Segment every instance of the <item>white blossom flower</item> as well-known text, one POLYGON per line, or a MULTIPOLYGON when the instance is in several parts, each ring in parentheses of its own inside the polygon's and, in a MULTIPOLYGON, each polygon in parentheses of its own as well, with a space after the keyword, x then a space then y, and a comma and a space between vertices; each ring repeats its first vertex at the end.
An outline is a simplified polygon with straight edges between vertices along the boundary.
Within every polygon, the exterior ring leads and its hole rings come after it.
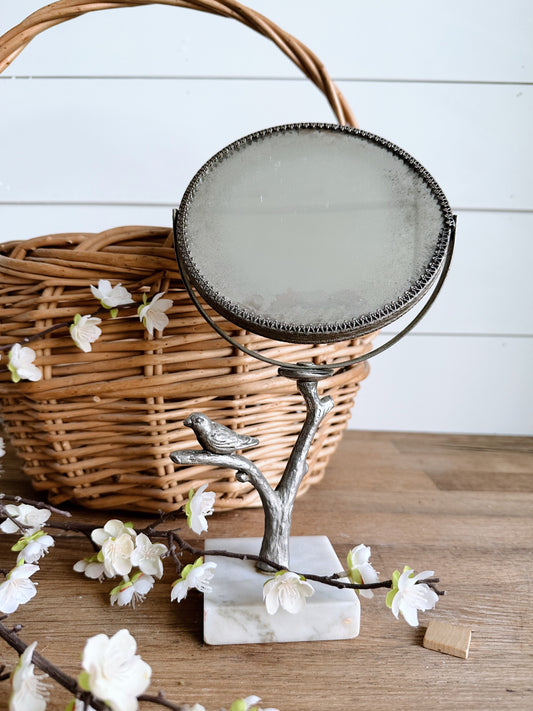
POLYGON ((181 573, 181 577, 172 584, 171 599, 173 601, 181 602, 186 597, 188 590, 194 588, 203 593, 211 592, 212 589, 209 583, 213 577, 216 563, 212 562, 203 563, 203 557, 199 557, 194 563, 184 567, 181 573))
POLYGON ((386 603, 392 610, 394 616, 398 618, 400 611, 408 624, 414 627, 418 626, 418 610, 424 611, 434 608, 439 596, 427 584, 418 582, 434 575, 434 571, 424 571, 414 576, 413 570, 406 565, 401 575, 397 570, 392 575, 393 587, 387 595, 386 603))
POLYGON ((125 533, 115 538, 110 538, 105 541, 101 549, 101 562, 103 562, 105 574, 109 577, 116 575, 126 575, 131 571, 132 565, 131 558, 134 548, 132 537, 125 533))
POLYGON ((164 312, 168 310, 172 305, 172 301, 168 299, 162 299, 164 291, 155 295, 149 303, 145 294, 143 294, 143 304, 139 305, 138 312, 139 318, 151 336, 153 335, 154 329, 161 332, 168 325, 169 321, 168 317, 164 312))
POLYGON ((261 699, 260 697, 253 695, 244 698, 235 700, 230 707, 229 711, 278 711, 280 710, 271 707, 263 709, 259 708, 257 704, 261 699))
POLYGON ((185 511, 187 518, 187 523, 194 533, 199 534, 208 530, 208 525, 205 517, 212 514, 216 496, 215 492, 206 492, 207 484, 203 484, 195 493, 192 487, 189 492, 189 498, 185 507, 185 511))
POLYGON ((116 603, 120 606, 131 604, 133 608, 138 603, 143 602, 145 597, 154 585, 155 579, 150 575, 146 575, 141 572, 135 575, 130 579, 124 579, 124 581, 110 591, 111 605, 116 603))
POLYGON ((157 577, 161 577, 163 573, 163 564, 160 557, 167 553, 167 548, 164 544, 158 543, 152 543, 148 537, 143 533, 139 533, 135 540, 135 548, 131 556, 131 562, 147 575, 154 575, 157 577))
MULTIPOLYGON (((360 544, 349 551, 347 559, 348 567, 348 574, 351 582, 359 584, 363 583, 366 584, 378 582, 378 573, 369 562, 371 551, 370 547, 360 544)), ((373 591, 370 589, 366 590, 362 589, 357 591, 362 597, 373 598, 373 591)))
POLYGON ((126 288, 122 287, 120 283, 113 287, 109 281, 101 278, 98 283, 98 287, 91 285, 90 288, 93 295, 100 303, 104 308, 111 309, 111 316, 116 316, 117 311, 116 307, 129 304, 134 303, 131 295, 126 288))
POLYGON ((105 572, 108 577, 112 577, 115 575, 128 575, 132 567, 131 556, 134 550, 134 541, 136 537, 136 533, 131 525, 123 524, 120 520, 112 519, 105 524, 103 528, 94 529, 91 534, 91 538, 96 544, 101 546, 101 550, 98 555, 98 561, 103 563, 105 572))
MULTIPOLYGON (((50 510, 46 509, 40 509, 28 504, 13 505, 8 503, 5 507, 8 514, 13 517, 21 524, 27 528, 23 531, 26 535, 30 535, 42 529, 44 525, 49 518, 51 514, 50 510)), ((5 533, 16 533, 20 531, 19 527, 11 519, 7 518, 0 524, 0 529, 5 533)))
POLYGON ((5 445, 4 440, 1 436, 0 439, 0 457, 4 456, 5 454, 5 445))
POLYGON ((91 579, 97 579, 102 580, 104 576, 104 564, 98 561, 98 557, 97 554, 80 560, 74 564, 73 569, 77 572, 84 573, 85 576, 91 579))
POLYGON ((28 645, 20 657, 11 677, 12 689, 12 693, 9 700, 9 711, 45 711, 47 701, 49 694, 47 687, 43 680, 45 678, 42 674, 38 676, 34 674, 34 665, 32 662, 32 658, 37 642, 34 642, 29 647, 28 645))
POLYGON ((123 522, 117 519, 112 519, 107 521, 103 528, 96 528, 91 533, 91 537, 94 542, 101 547, 105 541, 111 538, 116 538, 125 533, 135 539, 137 535, 131 523, 124 524, 123 522))
POLYGON ((93 316, 76 314, 73 323, 69 326, 70 335, 76 346, 86 353, 91 352, 92 349, 91 344, 95 342, 100 336, 102 332, 98 325, 101 323, 101 319, 93 316))
POLYGON ((8 368, 10 371, 13 382, 17 383, 21 380, 28 380, 35 382, 42 378, 42 370, 33 363, 36 357, 36 353, 32 348, 15 343, 9 352, 9 359, 8 368))
POLYGON ((5 581, 0 586, 0 611, 6 614, 10 614, 16 611, 19 606, 26 603, 37 594, 36 585, 30 578, 32 574, 39 570, 39 566, 32 564, 21 564, 12 569, 8 574, 5 581))
POLYGON ((10 550, 20 553, 17 558, 17 563, 23 562, 30 563, 35 563, 44 555, 48 553, 48 549, 55 544, 54 540, 50 535, 46 534, 42 531, 38 531, 30 536, 23 536, 10 550))
POLYGON ((275 576, 264 584, 263 589, 263 597, 268 614, 275 614, 280 606, 285 610, 293 614, 300 612, 305 606, 306 602, 306 598, 314 594, 314 587, 301 576, 293 572, 282 570, 277 572, 275 576))
POLYGON ((104 701, 115 711, 136 711, 138 707, 137 697, 147 689, 150 683, 151 673, 151 667, 136 653, 136 642, 127 629, 122 629, 110 638, 104 634, 99 634, 88 639, 83 652, 82 661, 83 672, 77 681, 83 689, 89 691, 97 698, 104 701))

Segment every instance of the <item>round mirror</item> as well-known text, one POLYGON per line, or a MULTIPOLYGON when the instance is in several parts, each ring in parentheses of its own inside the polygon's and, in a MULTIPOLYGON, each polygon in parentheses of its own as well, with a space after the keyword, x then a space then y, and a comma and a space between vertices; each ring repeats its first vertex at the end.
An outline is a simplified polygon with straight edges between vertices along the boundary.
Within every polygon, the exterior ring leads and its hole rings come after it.
POLYGON ((237 325, 264 336, 288 342, 322 343, 342 340, 369 333, 398 318, 427 292, 442 265, 454 219, 442 190, 424 168, 407 153, 380 137, 352 128, 326 124, 295 124, 268 129, 242 138, 220 151, 201 168, 187 188, 175 220, 176 251, 188 279, 214 309, 237 325))

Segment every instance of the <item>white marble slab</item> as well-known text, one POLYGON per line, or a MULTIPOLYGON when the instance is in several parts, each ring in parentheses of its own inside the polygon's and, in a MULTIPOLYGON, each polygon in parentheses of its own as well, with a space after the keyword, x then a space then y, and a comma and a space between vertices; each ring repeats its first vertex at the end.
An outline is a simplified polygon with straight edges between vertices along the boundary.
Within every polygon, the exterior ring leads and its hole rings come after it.
MULTIPOLYGON (((303 612, 293 614, 281 609, 273 615, 267 614, 263 599, 263 585, 272 575, 257 572, 253 561, 207 556, 205 560, 213 560, 217 564, 211 592, 204 595, 204 641, 211 645, 308 641, 344 639, 354 638, 359 634, 360 616, 360 602, 354 590, 336 588, 311 581, 316 593, 308 599, 303 612)), ((344 569, 326 536, 307 536, 303 537, 292 537, 290 541, 290 558, 292 570, 299 573, 332 574, 344 569)), ((246 538, 224 539, 217 538, 205 540, 205 550, 224 549, 228 551, 258 555, 262 538, 246 538)))

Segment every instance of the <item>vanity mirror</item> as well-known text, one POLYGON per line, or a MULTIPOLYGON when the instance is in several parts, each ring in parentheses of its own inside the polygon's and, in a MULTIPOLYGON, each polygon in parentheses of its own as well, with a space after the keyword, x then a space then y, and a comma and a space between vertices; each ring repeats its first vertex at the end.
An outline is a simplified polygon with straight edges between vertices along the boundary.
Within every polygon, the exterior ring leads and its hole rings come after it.
POLYGON ((261 335, 285 341, 315 343, 344 340, 371 332, 398 318, 429 290, 444 263, 454 222, 446 198, 434 180, 416 160, 388 141, 354 128, 325 124, 298 124, 272 128, 241 138, 212 157, 196 174, 185 193, 175 220, 176 250, 187 277, 205 300, 228 320, 261 335))
MULTIPOLYGON (((195 412, 184 423, 193 428, 202 449, 173 452, 172 461, 182 465, 201 464, 234 469, 238 480, 251 483, 260 494, 265 514, 265 531, 259 552, 262 558, 288 568, 295 547, 300 565, 318 543, 290 538, 292 511, 298 488, 306 472, 309 447, 322 420, 333 407, 331 398, 318 395, 318 383, 341 368, 348 368, 388 348, 414 327, 430 306, 443 284, 453 252, 455 220, 444 194, 430 174, 409 154, 383 138, 346 126, 307 123, 274 127, 239 139, 213 156, 192 179, 174 216, 175 247, 182 278, 197 308, 219 334, 240 350, 277 366, 279 375, 294 379, 307 407, 307 418, 276 489, 272 488, 255 464, 238 451, 253 449, 253 442, 237 440, 231 432, 195 412), (225 332, 203 307, 201 298, 229 321, 253 333, 286 342, 316 344, 357 338, 392 323, 421 301, 413 319, 379 348, 350 360, 328 364, 286 363, 249 349, 225 332), (234 445, 221 447, 222 440, 234 445)), ((206 630, 218 629, 215 617, 231 594, 218 590, 214 600, 206 595, 206 630)), ((339 612, 341 619, 358 619, 358 598, 350 596, 351 610, 339 612)), ((268 638, 274 641, 285 634, 283 625, 268 638)), ((290 640, 303 638, 291 627, 290 640)), ((302 634, 308 634, 309 620, 303 622, 302 634)), ((257 566, 263 570, 273 570, 265 561, 257 566)), ((233 638, 229 641, 266 641, 233 638)), ((247 552, 255 552, 255 541, 247 552)))

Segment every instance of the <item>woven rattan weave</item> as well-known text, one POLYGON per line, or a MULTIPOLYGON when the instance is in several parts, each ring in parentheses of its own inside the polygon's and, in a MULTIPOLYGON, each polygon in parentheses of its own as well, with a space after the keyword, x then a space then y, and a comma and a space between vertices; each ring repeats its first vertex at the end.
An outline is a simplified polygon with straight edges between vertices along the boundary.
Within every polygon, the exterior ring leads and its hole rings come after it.
MULTIPOLYGON (((87 355, 73 345, 67 327, 52 329, 32 344, 44 376, 37 382, 12 383, 7 369, 0 369, 0 410, 11 438, 36 489, 47 493, 54 504, 70 499, 91 508, 169 511, 180 508, 190 489, 206 482, 217 495, 216 509, 259 505, 258 494, 248 485, 236 482, 233 472, 203 467, 176 468, 168 457, 172 451, 197 445, 191 432, 181 422, 192 411, 198 410, 235 430, 260 438, 252 457, 272 484, 278 480, 305 418, 305 408, 293 381, 277 376, 276 369, 233 349, 203 321, 184 288, 175 262, 170 228, 122 227, 95 234, 76 233, 47 236, 0 245, 0 347, 23 341, 56 325, 70 323, 76 313, 95 313, 95 301, 88 287, 103 278, 127 287, 139 303, 143 291, 151 295, 164 291, 173 302, 163 337, 150 337, 136 316, 136 308, 122 310, 116 319, 103 317, 102 336, 87 355)), ((169 0, 159 3, 197 9, 237 19, 274 41, 325 94, 340 122, 355 125, 349 107, 318 59, 305 46, 262 16, 236 2, 184 2, 169 0)), ((324 382, 323 392, 332 395, 336 405, 319 431, 310 454, 309 471, 301 492, 320 479, 346 425, 357 389, 367 372, 366 363, 340 372, 324 382)), ((0 39, 0 71, 7 66, 36 34, 50 26, 94 10, 152 3, 147 1, 79 2, 61 0, 38 11, 0 39)), ((252 335, 225 323, 226 330, 250 347, 284 361, 330 362, 348 360, 370 349, 372 337, 322 346, 280 343, 252 335)))

